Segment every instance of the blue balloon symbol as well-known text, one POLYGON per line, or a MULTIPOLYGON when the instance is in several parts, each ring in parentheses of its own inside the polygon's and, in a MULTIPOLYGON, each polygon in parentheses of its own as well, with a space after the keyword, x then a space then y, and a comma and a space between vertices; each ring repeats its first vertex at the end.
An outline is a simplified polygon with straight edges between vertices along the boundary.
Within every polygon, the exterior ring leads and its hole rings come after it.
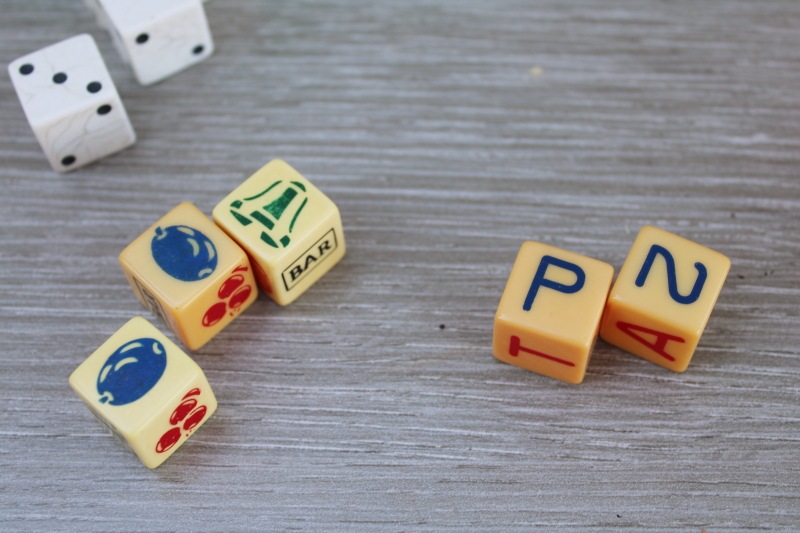
POLYGON ((201 280, 212 274, 217 265, 217 255, 215 247, 212 241, 199 231, 186 226, 171 226, 164 229, 157 227, 155 231, 156 234, 151 243, 151 249, 154 260, 167 274, 181 281, 192 281, 201 280))
POLYGON ((166 352, 163 345, 157 340, 150 338, 141 338, 129 342, 118 348, 107 360, 99 372, 97 383, 97 389, 101 397, 98 402, 117 406, 131 403, 139 399, 155 386, 163 374, 166 366, 166 352))

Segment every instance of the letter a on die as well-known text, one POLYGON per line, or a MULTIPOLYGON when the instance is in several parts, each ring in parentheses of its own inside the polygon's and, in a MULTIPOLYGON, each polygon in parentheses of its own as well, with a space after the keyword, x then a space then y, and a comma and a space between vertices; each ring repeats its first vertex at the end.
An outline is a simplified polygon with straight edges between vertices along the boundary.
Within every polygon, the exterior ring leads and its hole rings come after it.
POLYGON ((645 226, 639 233, 610 293, 600 334, 605 341, 652 362, 677 372, 683 372, 690 362, 730 268, 730 260, 725 256, 698 244, 655 227, 645 226))
POLYGON ((526 242, 521 247, 496 313, 493 338, 493 354, 498 360, 573 384, 582 382, 597 335, 603 309, 614 272, 611 266, 591 258, 535 242, 526 242))

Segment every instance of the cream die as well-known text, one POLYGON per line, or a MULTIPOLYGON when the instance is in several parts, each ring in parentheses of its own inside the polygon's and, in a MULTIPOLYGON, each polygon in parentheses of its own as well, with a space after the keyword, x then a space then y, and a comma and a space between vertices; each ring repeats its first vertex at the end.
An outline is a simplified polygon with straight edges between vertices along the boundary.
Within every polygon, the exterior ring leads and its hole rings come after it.
POLYGON ((184 202, 173 209, 125 248, 119 256, 119 262, 134 292, 144 306, 151 310, 190 350, 197 350, 222 330, 257 299, 256 282, 246 254, 238 245, 191 203, 184 202))
POLYGON ((142 317, 136 317, 128 322, 102 345, 73 372, 69 379, 70 385, 95 417, 115 438, 137 455, 146 467, 155 468, 165 460, 216 411, 217 401, 200 367, 176 345, 142 317))
POLYGON ((248 253, 260 288, 280 305, 287 305, 296 299, 341 260, 345 253, 345 243, 339 210, 332 201, 286 162, 275 159, 263 167, 238 187, 215 207, 212 214, 216 223, 248 253))

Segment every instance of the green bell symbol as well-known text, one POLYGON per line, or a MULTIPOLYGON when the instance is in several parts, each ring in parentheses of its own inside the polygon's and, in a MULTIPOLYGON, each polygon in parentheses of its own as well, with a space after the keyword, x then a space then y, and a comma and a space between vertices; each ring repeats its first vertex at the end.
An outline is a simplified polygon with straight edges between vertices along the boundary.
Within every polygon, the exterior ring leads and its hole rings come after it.
POLYGON ((230 212, 242 226, 247 226, 256 221, 267 229, 261 232, 261 240, 273 248, 287 247, 291 241, 290 236, 297 220, 308 201, 305 185, 296 181, 286 183, 280 180, 273 183, 260 193, 253 196, 232 202, 230 212), (255 209, 249 213, 243 215, 242 211, 246 211, 254 207, 255 209), (253 203, 262 204, 255 207, 253 203))

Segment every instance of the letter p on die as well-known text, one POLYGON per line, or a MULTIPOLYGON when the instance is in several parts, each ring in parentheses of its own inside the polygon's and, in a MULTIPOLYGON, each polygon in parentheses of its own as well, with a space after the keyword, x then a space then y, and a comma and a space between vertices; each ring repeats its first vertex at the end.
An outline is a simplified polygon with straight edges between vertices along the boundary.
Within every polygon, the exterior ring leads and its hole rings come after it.
POLYGON ((583 380, 590 355, 597 337, 602 314, 614 272, 610 265, 584 256, 535 242, 525 242, 521 247, 494 318, 493 353, 498 360, 576 385, 583 380))

